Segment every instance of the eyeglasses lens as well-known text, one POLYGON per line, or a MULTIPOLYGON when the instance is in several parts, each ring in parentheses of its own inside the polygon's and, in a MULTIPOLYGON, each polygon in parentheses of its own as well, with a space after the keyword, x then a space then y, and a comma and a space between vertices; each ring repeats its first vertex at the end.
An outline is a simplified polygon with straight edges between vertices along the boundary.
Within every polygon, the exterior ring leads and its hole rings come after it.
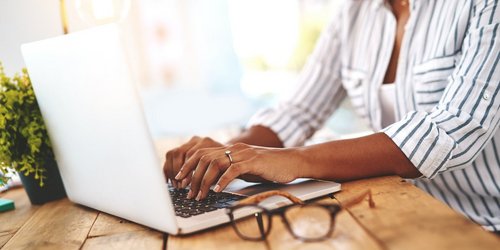
POLYGON ((329 234, 331 226, 333 222, 330 211, 324 207, 312 205, 307 205, 305 206, 295 206, 290 208, 286 210, 285 216, 289 224, 291 229, 295 235, 302 238, 311 240, 323 238, 329 234))
POLYGON ((256 239, 254 240, 262 239, 265 234, 269 231, 269 218, 267 214, 261 209, 257 207, 253 207, 249 208, 245 208, 237 209, 232 213, 236 215, 243 213, 248 213, 247 209, 252 209, 253 213, 236 220, 234 222, 236 229, 241 235, 249 239, 256 239), (242 211, 246 209, 247 211, 242 211))

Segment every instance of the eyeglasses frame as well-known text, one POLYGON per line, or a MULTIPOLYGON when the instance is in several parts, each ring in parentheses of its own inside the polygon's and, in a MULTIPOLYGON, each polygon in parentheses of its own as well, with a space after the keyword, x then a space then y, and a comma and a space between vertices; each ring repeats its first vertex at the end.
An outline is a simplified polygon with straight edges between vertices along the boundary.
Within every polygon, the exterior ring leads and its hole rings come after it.
POLYGON ((253 241, 262 241, 266 239, 270 232, 272 228, 272 218, 276 215, 280 216, 287 229, 291 235, 295 238, 305 242, 321 241, 329 237, 333 231, 334 226, 334 222, 336 215, 343 209, 337 204, 325 204, 315 203, 313 204, 292 204, 272 210, 267 209, 264 207, 257 204, 250 204, 236 205, 227 209, 226 212, 230 218, 231 224, 236 233, 243 239, 253 241), (309 238, 298 235, 294 232, 291 226, 289 221, 285 215, 287 210, 291 208, 296 208, 297 206, 304 207, 304 206, 313 207, 320 207, 325 209, 329 211, 331 220, 329 224, 329 229, 326 234, 320 237, 316 238, 309 238), (264 212, 267 216, 268 224, 267 230, 264 232, 261 220, 262 220, 262 217, 257 219, 257 223, 259 224, 259 228, 261 237, 259 238, 248 237, 240 232, 237 226, 237 220, 235 220, 233 212, 236 210, 243 208, 250 208, 254 207, 260 210, 259 215, 264 212))
POLYGON ((298 198, 286 192, 277 190, 269 191, 245 198, 235 205, 226 209, 226 214, 229 216, 232 227, 239 237, 245 240, 254 241, 263 241, 267 239, 272 227, 272 220, 273 216, 278 215, 281 217, 282 221, 289 232, 294 238, 306 242, 312 242, 325 240, 331 236, 334 230, 335 224, 335 218, 342 209, 358 204, 367 196, 370 208, 374 208, 375 204, 372 197, 371 190, 367 190, 360 195, 348 201, 344 202, 344 206, 337 204, 311 203, 306 204, 298 198), (329 230, 323 236, 316 238, 309 238, 298 235, 294 232, 288 220, 285 215, 287 210, 298 206, 302 207, 307 206, 314 206, 321 207, 328 210, 331 218, 329 230), (258 214, 264 213, 267 215, 268 225, 267 230, 264 232, 263 228, 262 217, 257 220, 261 237, 258 238, 248 237, 240 232, 237 226, 237 220, 234 216, 234 211, 246 207, 250 208, 252 207, 262 210, 258 214), (283 196, 294 203, 276 209, 270 210, 258 204, 259 202, 273 196, 283 196))

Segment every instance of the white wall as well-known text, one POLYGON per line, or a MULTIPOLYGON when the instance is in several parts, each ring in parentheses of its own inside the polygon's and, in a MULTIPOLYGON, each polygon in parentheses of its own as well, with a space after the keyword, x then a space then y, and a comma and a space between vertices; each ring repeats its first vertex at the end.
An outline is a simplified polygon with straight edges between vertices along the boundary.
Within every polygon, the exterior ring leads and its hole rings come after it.
POLYGON ((0 59, 9 75, 19 71, 25 66, 21 55, 20 46, 23 43, 42 39, 62 34, 62 27, 60 22, 59 9, 59 0, 0 0, 0 59))
MULTIPOLYGON (((24 62, 20 50, 20 45, 27 42, 31 42, 56 36, 63 34, 60 12, 60 0, 0 0, 0 60, 5 68, 8 75, 12 75, 16 72, 19 72, 24 66, 24 62)), ((132 0, 132 7, 127 17, 124 21, 126 28, 126 43, 129 48, 129 56, 133 72, 139 82, 148 82, 147 64, 142 53, 143 49, 140 32, 140 23, 138 15, 139 0, 132 0)), ((66 6, 68 17, 69 33, 91 27, 91 25, 81 20, 77 13, 75 6, 75 0, 66 0, 66 6)))

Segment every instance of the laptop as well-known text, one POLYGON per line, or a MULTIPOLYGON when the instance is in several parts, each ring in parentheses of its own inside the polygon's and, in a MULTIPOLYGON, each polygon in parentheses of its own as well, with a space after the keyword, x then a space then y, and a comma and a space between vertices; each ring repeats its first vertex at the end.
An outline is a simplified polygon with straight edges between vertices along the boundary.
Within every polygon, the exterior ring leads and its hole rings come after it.
MULTIPOLYGON (((22 51, 49 134, 66 191, 71 201, 95 209, 171 234, 188 234, 228 222, 229 218, 224 210, 242 197, 271 189, 279 189, 287 191, 305 200, 327 195, 340 190, 340 183, 302 179, 286 185, 248 183, 241 180, 234 180, 222 194, 211 192, 210 199, 199 202, 209 202, 201 205, 195 201, 186 199, 186 190, 175 190, 168 185, 162 171, 163 159, 158 155, 149 132, 136 86, 131 75, 124 48, 120 38, 120 27, 115 24, 110 24, 54 38, 22 45, 22 51)), ((277 196, 265 201, 264 205, 271 208, 287 205, 287 201, 277 196)))

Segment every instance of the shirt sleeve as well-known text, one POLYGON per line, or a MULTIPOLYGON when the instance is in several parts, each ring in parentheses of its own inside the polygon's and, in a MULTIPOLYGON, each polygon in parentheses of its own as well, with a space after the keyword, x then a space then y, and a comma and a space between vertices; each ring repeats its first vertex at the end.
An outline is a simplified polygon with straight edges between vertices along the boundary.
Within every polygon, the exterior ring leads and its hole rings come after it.
POLYGON ((388 127, 384 131, 400 148, 407 157, 426 178, 434 178, 438 173, 468 167, 494 135, 499 126, 500 117, 499 106, 500 100, 498 96, 500 79, 500 68, 498 64, 500 57, 499 21, 500 12, 496 1, 482 1, 475 6, 477 10, 470 20, 469 27, 462 46, 462 55, 448 82, 446 89, 437 106, 433 108, 431 112, 418 111, 410 112, 400 121, 388 127))
POLYGON ((314 50, 300 74, 298 83, 292 94, 282 100, 274 107, 261 110, 251 118, 247 126, 261 125, 269 128, 274 131, 283 143, 285 147, 289 147, 302 145, 313 133, 321 127, 329 116, 333 113, 345 96, 346 92, 342 86, 340 78, 340 18, 335 18, 322 33, 318 41, 314 50))

